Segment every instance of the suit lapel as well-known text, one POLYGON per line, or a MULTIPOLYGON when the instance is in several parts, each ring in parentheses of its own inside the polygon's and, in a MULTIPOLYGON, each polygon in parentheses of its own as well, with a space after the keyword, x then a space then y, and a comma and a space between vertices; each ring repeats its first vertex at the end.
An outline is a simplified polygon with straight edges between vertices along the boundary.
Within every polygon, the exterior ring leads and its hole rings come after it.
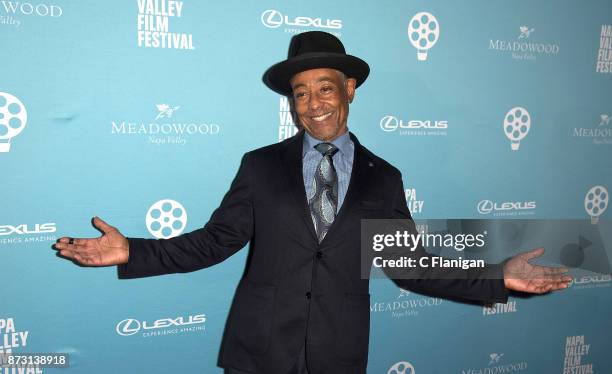
POLYGON ((299 211, 299 215, 303 217, 306 226, 311 233, 316 242, 317 237, 309 210, 304 184, 302 159, 304 130, 302 130, 297 134, 288 142, 282 159, 284 163, 285 173, 289 187, 299 211))

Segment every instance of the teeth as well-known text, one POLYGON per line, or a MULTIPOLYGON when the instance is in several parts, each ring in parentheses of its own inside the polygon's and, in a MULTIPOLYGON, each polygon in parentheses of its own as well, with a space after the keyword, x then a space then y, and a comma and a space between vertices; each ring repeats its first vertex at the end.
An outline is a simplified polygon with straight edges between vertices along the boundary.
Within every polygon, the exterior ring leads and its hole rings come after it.
POLYGON ((331 116, 332 113, 331 112, 317 117, 313 117, 311 118, 315 121, 322 121, 326 119, 330 116, 331 116))

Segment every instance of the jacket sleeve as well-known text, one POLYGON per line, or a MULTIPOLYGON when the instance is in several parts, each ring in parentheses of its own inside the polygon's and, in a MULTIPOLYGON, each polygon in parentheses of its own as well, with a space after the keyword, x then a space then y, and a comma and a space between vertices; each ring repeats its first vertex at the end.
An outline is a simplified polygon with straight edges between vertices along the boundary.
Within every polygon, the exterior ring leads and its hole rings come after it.
MULTIPOLYGON (((468 269, 454 268, 448 268, 442 269, 434 267, 416 267, 409 270, 398 268, 384 268, 385 272, 394 282, 398 286, 405 289, 437 297, 454 298, 491 303, 506 303, 508 298, 508 292, 504 285, 502 264, 488 264, 483 268, 472 268, 468 269), (412 272, 407 275, 401 273, 406 271, 412 272)), ((391 218, 404 220, 401 225, 411 233, 416 234, 417 230, 408 208, 404 195, 404 189, 400 173, 398 180, 395 184, 391 214, 391 218)), ((401 256, 411 257, 417 259, 424 256, 433 257, 419 244, 414 251, 400 250, 391 256, 401 256)))
POLYGON ((246 245, 252 237, 254 224, 253 207, 251 195, 251 171, 248 152, 242 159, 239 170, 228 191, 225 195, 220 205, 213 213, 209 221, 203 228, 168 239, 154 239, 128 238, 129 244, 129 259, 127 263, 118 266, 118 278, 122 279, 143 277, 174 273, 190 272, 214 265, 228 258, 246 245))

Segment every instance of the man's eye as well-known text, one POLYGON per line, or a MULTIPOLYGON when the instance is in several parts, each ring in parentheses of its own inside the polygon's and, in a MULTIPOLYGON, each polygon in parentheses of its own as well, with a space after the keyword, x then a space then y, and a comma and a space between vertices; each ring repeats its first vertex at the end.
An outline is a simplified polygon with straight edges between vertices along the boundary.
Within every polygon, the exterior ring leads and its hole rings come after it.
POLYGON ((333 88, 330 86, 323 86, 321 89, 322 92, 327 93, 333 91, 333 88))
POLYGON ((303 92, 298 92, 294 94, 294 98, 298 99, 301 98, 305 97, 306 94, 303 92))

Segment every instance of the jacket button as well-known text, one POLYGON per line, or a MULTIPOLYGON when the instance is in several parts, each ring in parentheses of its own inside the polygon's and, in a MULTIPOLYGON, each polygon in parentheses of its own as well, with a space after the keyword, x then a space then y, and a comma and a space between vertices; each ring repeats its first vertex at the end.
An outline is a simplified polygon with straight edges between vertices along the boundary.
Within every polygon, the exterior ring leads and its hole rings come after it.
POLYGON ((307 292, 306 294, 306 298, 309 299, 311 299, 311 292, 307 292))
POLYGON ((321 251, 317 251, 316 254, 316 258, 321 259, 323 257, 323 253, 321 251))

